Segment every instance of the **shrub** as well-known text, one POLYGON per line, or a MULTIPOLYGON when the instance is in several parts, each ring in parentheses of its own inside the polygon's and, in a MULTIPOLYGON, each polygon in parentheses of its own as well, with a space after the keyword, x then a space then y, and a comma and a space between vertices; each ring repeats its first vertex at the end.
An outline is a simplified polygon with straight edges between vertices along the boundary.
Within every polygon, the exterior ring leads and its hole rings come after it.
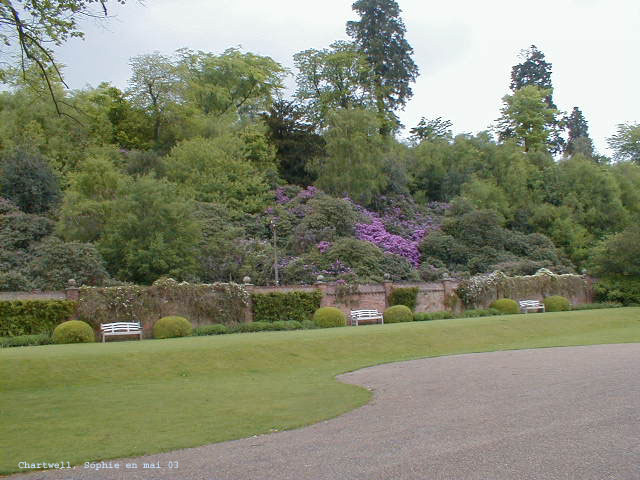
POLYGON ((291 318, 310 319, 314 312, 319 308, 322 295, 320 291, 294 291, 285 293, 275 292, 264 294, 252 294, 254 320, 259 321, 271 322, 291 318))
POLYGON ((612 302, 621 303, 626 306, 634 304, 640 303, 640 278, 619 275, 602 278, 595 284, 594 289, 596 295, 596 299, 601 302, 612 302))
POLYGON ((159 339, 181 337, 192 335, 192 325, 188 320, 183 317, 175 316, 169 316, 162 318, 155 323, 153 327, 153 334, 154 338, 159 339))
POLYGON ((562 296, 549 296, 544 299, 545 311, 548 312, 566 311, 571 310, 571 304, 568 299, 562 296))
POLYGON ((390 295, 389 301, 391 306, 402 305, 406 306, 414 311, 417 303, 417 297, 419 289, 416 287, 410 287, 408 288, 394 288, 390 295))
POLYGON ((346 317, 344 313, 337 308, 333 307, 322 307, 315 311, 313 318, 314 323, 320 327, 323 328, 346 326, 346 317))
POLYGON ((45 333, 50 333, 57 325, 66 320, 76 311, 76 303, 71 301, 61 300, 17 300, 15 301, 0 301, 0 336, 15 336, 45 333))
POLYGON ((604 303, 599 303, 581 304, 572 306, 572 310, 591 310, 596 309, 615 308, 619 308, 624 306, 620 303, 612 302, 608 302, 604 303))
POLYGON ((29 279, 19 271, 13 271, 11 270, 6 272, 0 272, 0 291, 14 291, 12 292, 28 291, 32 289, 32 285, 29 279))
POLYGON ((15 347, 30 346, 52 344, 52 339, 50 334, 44 333, 45 334, 25 335, 18 336, 12 337, 0 337, 0 348, 15 347))
POLYGON ((306 330, 311 329, 316 329, 320 327, 316 324, 316 323, 311 320, 303 320, 301 323, 301 327, 306 330))
POLYGON ((413 321, 413 314, 410 308, 404 305, 398 305, 389 307, 385 310, 383 315, 384 323, 393 323, 408 322, 413 321))
POLYGON ((481 317, 499 315, 505 314, 499 310, 492 308, 487 309, 473 309, 465 310, 460 317, 465 318, 481 317))
POLYGON ((71 320, 62 323, 54 329, 52 337, 53 343, 58 344, 83 343, 95 342, 95 335, 93 330, 89 324, 78 320, 71 320))
POLYGON ((213 324, 211 325, 207 325, 194 328, 192 335, 196 336, 219 335, 228 333, 226 325, 220 324, 213 324))
POLYGON ((516 314, 520 312, 519 306, 517 302, 511 299, 502 298, 491 303, 490 307, 499 311, 504 314, 516 314))
POLYGON ((449 319, 454 318, 454 314, 449 311, 439 311, 435 312, 428 312, 414 313, 414 321, 427 321, 445 319, 449 319))

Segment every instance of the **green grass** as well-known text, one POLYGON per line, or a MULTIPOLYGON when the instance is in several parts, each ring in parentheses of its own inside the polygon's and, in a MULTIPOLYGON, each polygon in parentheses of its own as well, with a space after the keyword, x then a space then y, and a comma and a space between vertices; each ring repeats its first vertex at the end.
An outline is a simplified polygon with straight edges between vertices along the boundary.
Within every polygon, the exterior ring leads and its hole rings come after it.
POLYGON ((640 307, 605 310, 517 315, 304 331, 278 332, 94 344, 57 345, 4 349, 0 350, 1 421, 0 473, 16 472, 18 461, 69 461, 73 464, 102 459, 148 454, 298 427, 342 414, 367 402, 371 395, 366 389, 336 382, 335 375, 371 365, 423 357, 498 350, 607 343, 640 342, 640 307))

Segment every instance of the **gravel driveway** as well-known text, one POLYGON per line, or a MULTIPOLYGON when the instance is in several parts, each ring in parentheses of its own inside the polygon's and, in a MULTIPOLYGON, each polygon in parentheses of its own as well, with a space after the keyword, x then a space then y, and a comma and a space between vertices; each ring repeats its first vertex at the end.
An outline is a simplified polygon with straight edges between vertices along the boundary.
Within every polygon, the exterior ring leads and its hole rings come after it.
POLYGON ((15 475, 21 479, 124 479, 291 480, 360 479, 365 480, 510 479, 580 479, 615 480, 640 479, 640 343, 498 352, 433 358, 372 367, 340 376, 341 381, 371 388, 376 394, 370 404, 334 419, 300 429, 138 458, 117 460, 121 469, 92 470, 79 466, 74 469, 15 475), (125 464, 136 462, 138 469, 126 469, 125 464), (159 469, 142 468, 144 463, 158 465, 159 469))

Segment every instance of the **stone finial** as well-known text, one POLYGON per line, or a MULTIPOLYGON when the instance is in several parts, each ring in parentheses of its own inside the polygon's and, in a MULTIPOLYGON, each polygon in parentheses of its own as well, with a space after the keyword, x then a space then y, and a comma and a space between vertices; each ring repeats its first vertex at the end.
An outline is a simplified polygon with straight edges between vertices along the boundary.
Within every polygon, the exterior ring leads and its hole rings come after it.
POLYGON ((251 282, 251 278, 249 276, 245 276, 244 278, 243 276, 243 283, 246 284, 250 284, 251 282))
POLYGON ((390 274, 389 273, 385 273, 383 276, 385 280, 385 281, 389 281, 390 277, 390 274))
POLYGON ((317 276, 317 282, 323 282, 324 280, 324 276, 320 274, 318 275, 317 276))
POLYGON ((75 279, 69 279, 67 283, 69 288, 75 288, 77 285, 77 283, 75 279))

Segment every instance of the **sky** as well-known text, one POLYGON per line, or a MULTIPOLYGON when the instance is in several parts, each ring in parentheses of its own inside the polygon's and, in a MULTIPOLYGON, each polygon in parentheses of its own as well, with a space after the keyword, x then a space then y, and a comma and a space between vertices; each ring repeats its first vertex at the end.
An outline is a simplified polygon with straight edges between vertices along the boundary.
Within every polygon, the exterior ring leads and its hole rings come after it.
MULTIPOLYGON (((414 50, 414 60, 420 70, 420 76, 412 87, 414 95, 399 117, 408 128, 416 125, 421 117, 434 118, 440 116, 453 122, 453 133, 476 133, 489 128, 499 116, 503 96, 508 94, 511 68, 519 62, 518 53, 533 44, 544 53, 553 70, 554 101, 560 110, 570 112, 575 105, 580 108, 588 122, 591 136, 599 153, 610 154, 605 139, 616 132, 619 123, 640 122, 640 2, 636 0, 539 0, 532 2, 517 0, 460 0, 454 1, 398 0, 406 28, 406 38, 414 50)), ((177 0, 146 0, 142 3, 130 0, 123 6, 110 1, 112 18, 105 22, 88 21, 83 25, 85 40, 73 39, 57 50, 58 59, 66 65, 65 78, 71 88, 82 88, 105 81, 124 89, 131 74, 129 63, 131 57, 156 51, 169 54, 182 47, 216 53, 232 47, 271 57, 293 72, 287 83, 292 92, 295 87, 293 54, 309 48, 324 48, 336 40, 348 40, 344 23, 358 18, 351 9, 352 0, 177 0)))

